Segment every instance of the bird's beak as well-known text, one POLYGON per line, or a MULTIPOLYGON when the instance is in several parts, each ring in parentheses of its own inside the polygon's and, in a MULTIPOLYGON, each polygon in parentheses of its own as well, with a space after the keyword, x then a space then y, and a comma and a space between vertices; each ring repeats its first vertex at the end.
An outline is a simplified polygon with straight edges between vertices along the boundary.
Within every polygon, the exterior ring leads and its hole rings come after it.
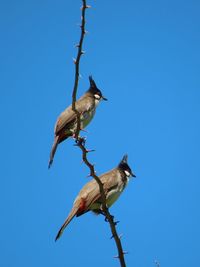
POLYGON ((102 99, 105 101, 109 100, 103 96, 102 95, 102 99))
POLYGON ((135 178, 137 176, 135 174, 131 172, 131 176, 135 178))

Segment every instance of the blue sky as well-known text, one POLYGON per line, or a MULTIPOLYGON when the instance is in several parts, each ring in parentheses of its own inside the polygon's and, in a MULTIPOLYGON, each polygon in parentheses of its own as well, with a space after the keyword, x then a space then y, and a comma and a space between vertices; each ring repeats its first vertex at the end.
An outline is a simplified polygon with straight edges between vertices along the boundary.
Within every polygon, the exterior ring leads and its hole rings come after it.
MULTIPOLYGON (((127 1, 89 1, 93 8, 87 11, 87 29, 89 33, 86 37, 84 45, 85 55, 81 58, 81 77, 78 95, 82 95, 89 87, 88 77, 91 73, 98 86, 109 100, 99 106, 95 118, 88 128, 88 147, 97 151, 89 155, 91 161, 96 164, 97 175, 115 167, 126 152, 129 156, 129 164, 138 177, 130 181, 129 185, 117 203, 110 210, 120 222, 117 228, 119 233, 124 235, 122 241, 124 249, 129 252, 126 258, 127 266, 148 267, 153 266, 156 259, 160 262, 161 267, 170 266, 178 267, 199 266, 200 220, 199 208, 200 194, 200 166, 199 162, 200 140, 200 126, 199 122, 200 110, 200 34, 200 1, 165 1, 127 1)), ((88 170, 81 162, 81 154, 71 139, 59 146, 52 169, 47 169, 49 154, 53 139, 53 128, 57 117, 64 108, 71 103, 71 96, 74 79, 74 67, 72 59, 77 54, 74 46, 79 39, 80 6, 82 1, 11 1, 1 1, 0 16, 1 47, 0 52, 0 78, 1 140, 1 176, 0 195, 1 217, 0 266, 7 267, 39 267, 120 266, 114 257, 117 252, 107 224, 101 216, 95 216, 89 213, 73 220, 58 242, 54 242, 55 235, 71 208, 74 199, 81 188, 88 180, 88 170)))

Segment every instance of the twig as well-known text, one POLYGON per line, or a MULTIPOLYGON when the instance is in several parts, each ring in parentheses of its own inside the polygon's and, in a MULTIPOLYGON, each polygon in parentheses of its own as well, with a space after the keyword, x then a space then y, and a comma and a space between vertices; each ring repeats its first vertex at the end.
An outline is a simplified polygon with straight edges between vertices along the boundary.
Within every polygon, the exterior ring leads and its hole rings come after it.
POLYGON ((85 34, 86 33, 85 28, 85 13, 86 9, 90 7, 86 5, 86 0, 82 0, 83 5, 82 8, 81 27, 80 25, 81 30, 81 34, 79 44, 77 45, 78 51, 76 59, 74 60, 75 66, 75 78, 73 91, 72 98, 72 110, 76 113, 77 117, 77 126, 75 136, 76 142, 78 147, 81 149, 82 153, 82 158, 83 162, 87 165, 90 170, 90 176, 92 176, 96 181, 98 183, 101 196, 102 204, 102 210, 106 218, 109 223, 112 234, 112 236, 114 239, 117 247, 118 253, 117 259, 118 257, 120 262, 121 267, 126 267, 124 256, 125 252, 123 250, 120 238, 118 235, 116 228, 116 224, 117 224, 114 220, 114 216, 111 215, 108 208, 107 207, 106 202, 106 198, 104 190, 103 185, 99 178, 96 174, 94 167, 94 165, 89 162, 87 158, 87 153, 91 151, 86 150, 85 143, 85 139, 78 136, 81 129, 80 120, 80 115, 81 115, 76 108, 76 98, 78 86, 79 76, 79 68, 81 55, 83 54, 82 47, 85 34))
POLYGON ((107 207, 106 202, 106 198, 102 183, 99 178, 96 174, 94 167, 94 165, 89 162, 87 158, 87 154, 88 152, 85 146, 85 141, 83 138, 79 138, 79 139, 77 142, 77 146, 79 146, 82 151, 82 159, 85 164, 89 167, 90 171, 90 176, 91 176, 95 179, 99 186, 100 190, 101 197, 102 203, 102 209, 104 214, 106 218, 109 223, 112 234, 112 238, 114 238, 118 251, 118 256, 115 257, 120 259, 118 260, 120 261, 121 267, 126 267, 124 256, 124 254, 126 254, 123 250, 120 238, 118 235, 116 228, 116 223, 114 220, 114 216, 111 215, 108 208, 107 207))
POLYGON ((84 52, 82 49, 83 42, 84 38, 85 33, 86 35, 85 26, 85 13, 86 9, 90 7, 86 5, 86 0, 82 0, 83 4, 82 9, 81 19, 81 23, 80 27, 81 29, 81 33, 79 43, 76 47, 78 48, 77 56, 75 60, 74 59, 75 69, 75 79, 73 91, 72 96, 72 110, 76 113, 77 119, 77 126, 75 134, 75 138, 77 139, 79 135, 80 129, 80 115, 81 115, 76 108, 76 98, 78 86, 79 78, 80 74, 79 73, 79 68, 81 55, 85 53, 84 52))

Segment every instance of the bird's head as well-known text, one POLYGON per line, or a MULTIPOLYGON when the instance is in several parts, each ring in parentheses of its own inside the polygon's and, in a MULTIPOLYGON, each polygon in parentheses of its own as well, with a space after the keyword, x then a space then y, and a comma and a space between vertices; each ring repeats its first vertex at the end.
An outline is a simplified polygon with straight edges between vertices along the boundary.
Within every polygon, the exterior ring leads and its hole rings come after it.
POLYGON ((124 156, 120 162, 118 166, 119 169, 123 171, 126 176, 127 177, 131 177, 129 176, 136 177, 136 176, 132 171, 127 162, 128 156, 127 154, 125 155, 124 156))
POLYGON ((102 93, 97 87, 95 82, 92 78, 92 76, 89 76, 90 86, 90 87, 88 91, 88 92, 92 94, 92 95, 95 99, 96 100, 98 101, 103 100, 107 101, 107 97, 106 99, 102 94, 102 93))

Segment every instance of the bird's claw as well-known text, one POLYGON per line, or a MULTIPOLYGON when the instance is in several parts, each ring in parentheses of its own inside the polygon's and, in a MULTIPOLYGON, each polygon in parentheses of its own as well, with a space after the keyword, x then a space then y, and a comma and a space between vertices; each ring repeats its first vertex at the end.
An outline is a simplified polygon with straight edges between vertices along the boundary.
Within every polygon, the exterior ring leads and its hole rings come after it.
POLYGON ((86 142, 86 137, 83 137, 79 136, 78 139, 77 137, 75 141, 77 145, 83 145, 84 146, 86 142))
MULTIPOLYGON (((114 217, 113 215, 110 215, 112 221, 114 221, 114 217)), ((108 222, 109 220, 105 215, 105 221, 108 222)), ((115 225, 116 224, 118 223, 118 221, 116 223, 114 222, 115 225)))

